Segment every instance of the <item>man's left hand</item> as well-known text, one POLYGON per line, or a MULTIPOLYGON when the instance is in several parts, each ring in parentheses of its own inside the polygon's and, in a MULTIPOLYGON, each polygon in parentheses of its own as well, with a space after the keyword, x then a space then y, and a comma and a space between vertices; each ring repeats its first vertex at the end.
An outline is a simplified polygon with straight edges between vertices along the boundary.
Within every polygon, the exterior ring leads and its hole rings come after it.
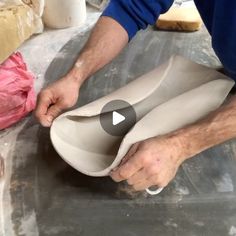
POLYGON ((169 182, 174 178, 179 167, 182 163, 184 161, 185 151, 181 144, 181 141, 177 137, 169 135, 165 135, 167 136, 154 137, 138 143, 134 144, 126 155, 123 159, 120 166, 116 169, 112 171, 110 175, 114 181, 119 182, 125 180, 137 191, 144 190, 152 186, 166 187, 169 182))

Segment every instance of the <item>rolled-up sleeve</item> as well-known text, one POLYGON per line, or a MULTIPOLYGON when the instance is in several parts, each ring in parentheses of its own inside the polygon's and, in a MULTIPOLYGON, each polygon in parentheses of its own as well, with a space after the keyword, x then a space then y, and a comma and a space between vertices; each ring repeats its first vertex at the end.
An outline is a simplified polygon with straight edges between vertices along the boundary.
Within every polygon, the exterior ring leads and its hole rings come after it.
POLYGON ((128 33, 130 39, 141 29, 145 29, 149 25, 154 25, 160 14, 165 13, 170 7, 173 3, 173 0, 111 0, 108 6, 105 10, 102 15, 110 17, 117 21, 128 33))

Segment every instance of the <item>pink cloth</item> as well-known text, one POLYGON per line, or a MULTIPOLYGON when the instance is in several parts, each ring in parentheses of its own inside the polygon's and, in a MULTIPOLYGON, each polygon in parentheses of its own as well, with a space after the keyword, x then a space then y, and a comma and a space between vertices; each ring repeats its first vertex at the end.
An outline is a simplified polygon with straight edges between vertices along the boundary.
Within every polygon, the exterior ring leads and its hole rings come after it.
POLYGON ((4 63, 0 65, 0 129, 6 128, 15 123, 25 116, 31 111, 35 108, 36 98, 35 92, 33 87, 33 83, 35 78, 31 72, 27 71, 26 65, 23 60, 22 55, 18 52, 11 55, 4 63))

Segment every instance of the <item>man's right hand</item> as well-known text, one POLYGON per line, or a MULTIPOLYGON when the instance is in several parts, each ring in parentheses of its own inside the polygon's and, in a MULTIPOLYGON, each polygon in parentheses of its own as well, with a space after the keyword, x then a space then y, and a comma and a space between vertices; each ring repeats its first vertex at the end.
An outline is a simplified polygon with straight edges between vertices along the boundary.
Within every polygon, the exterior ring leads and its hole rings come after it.
POLYGON ((38 96, 37 105, 35 112, 35 116, 44 127, 50 127, 53 121, 62 111, 71 107, 75 105, 78 99, 79 94, 80 84, 74 79, 68 76, 67 76, 50 85, 46 88, 41 91, 38 96))
POLYGON ((128 42, 128 33, 117 21, 109 17, 102 16, 98 21, 90 36, 88 41, 81 52, 75 65, 69 73, 65 77, 46 88, 39 94, 35 114, 42 125, 47 127, 51 126, 53 120, 65 109, 72 107, 77 102, 80 87, 84 81, 86 79, 96 72, 118 55, 128 42))

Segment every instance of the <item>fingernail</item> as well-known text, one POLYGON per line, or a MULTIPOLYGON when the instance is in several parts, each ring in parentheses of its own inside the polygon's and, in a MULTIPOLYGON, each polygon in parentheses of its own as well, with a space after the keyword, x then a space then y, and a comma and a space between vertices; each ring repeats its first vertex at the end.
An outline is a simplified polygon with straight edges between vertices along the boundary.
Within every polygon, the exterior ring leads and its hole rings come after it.
POLYGON ((115 171, 116 170, 111 170, 113 171, 110 171, 109 175, 112 176, 114 175, 115 171))
POLYGON ((115 167, 111 172, 116 172, 114 171, 118 170, 119 167, 115 167))
POLYGON ((53 117, 52 116, 48 116, 47 119, 48 122, 52 123, 53 119, 53 117))
POLYGON ((50 127, 50 126, 49 122, 45 121, 47 122, 43 121, 45 122, 41 122, 41 125, 44 127, 50 127))
POLYGON ((111 175, 115 172, 113 170, 109 172, 109 175, 111 175))

